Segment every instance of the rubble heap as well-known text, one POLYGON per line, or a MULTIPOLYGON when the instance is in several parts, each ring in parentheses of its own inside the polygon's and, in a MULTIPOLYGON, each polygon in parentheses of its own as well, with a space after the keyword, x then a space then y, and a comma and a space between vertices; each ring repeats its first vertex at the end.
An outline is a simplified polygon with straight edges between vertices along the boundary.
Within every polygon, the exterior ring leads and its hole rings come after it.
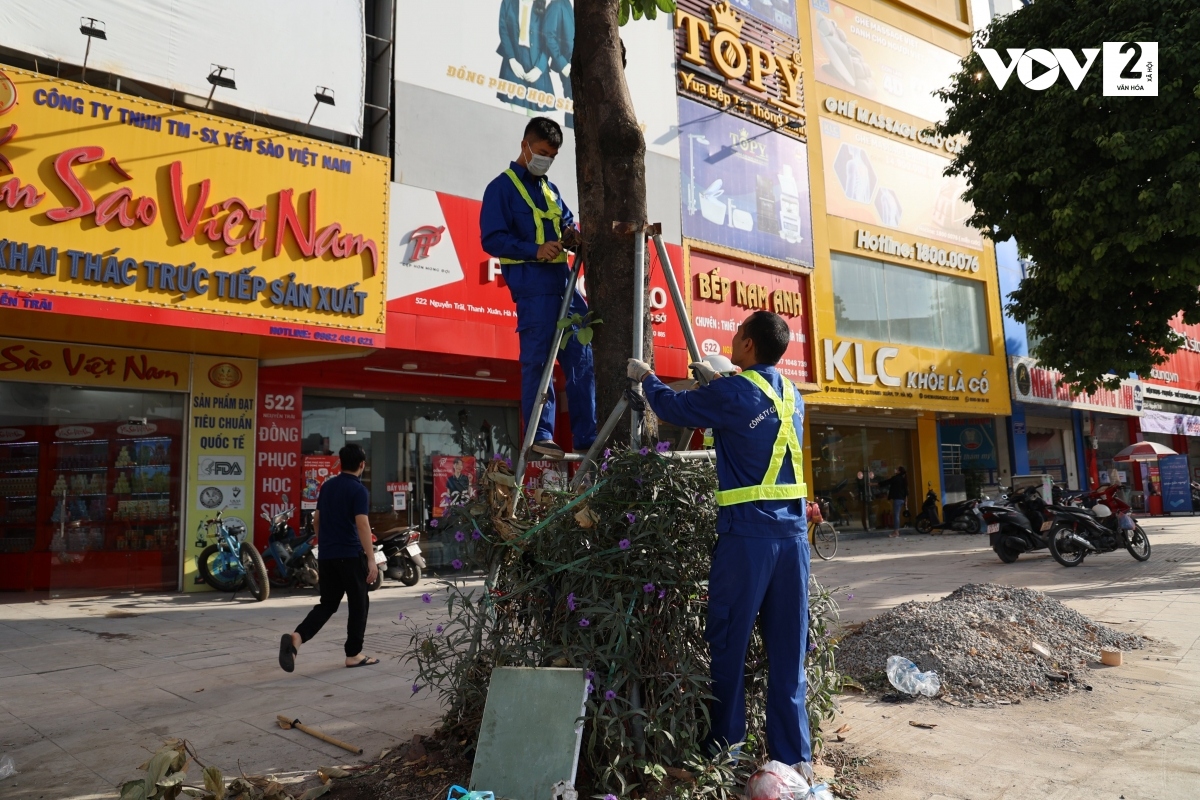
MULTIPOLYGON (((936 602, 907 602, 869 621, 841 641, 837 655, 839 669, 867 684, 878 684, 890 655, 901 655, 913 661, 922 671, 935 670, 942 681, 942 696, 970 702, 1012 699, 1034 694, 1067 690, 1069 684, 1064 675, 1080 672, 1088 662, 1098 661, 1101 647, 1127 651, 1144 647, 1144 637, 1123 633, 1096 622, 1038 591, 991 584, 967 584, 936 602)), ((883 676, 883 685, 892 690, 883 676)))

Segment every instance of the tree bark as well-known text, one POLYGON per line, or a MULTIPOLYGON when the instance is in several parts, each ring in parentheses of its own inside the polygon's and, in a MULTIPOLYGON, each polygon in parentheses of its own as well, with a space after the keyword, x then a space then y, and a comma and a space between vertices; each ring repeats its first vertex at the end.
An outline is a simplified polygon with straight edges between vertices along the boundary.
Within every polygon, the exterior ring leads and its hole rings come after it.
MULTIPOLYGON (((602 319, 593 338, 598 424, 602 425, 629 385, 625 368, 633 349, 634 236, 613 231, 613 222, 642 226, 647 220, 645 144, 624 75, 617 0, 575 0, 576 39, 572 60, 577 169, 588 300, 594 318, 602 319)), ((626 414, 609 444, 629 442, 629 418, 626 414)), ((651 360, 653 334, 647 318, 644 322, 643 360, 651 360)), ((646 296, 647 284, 637 288, 646 296)))

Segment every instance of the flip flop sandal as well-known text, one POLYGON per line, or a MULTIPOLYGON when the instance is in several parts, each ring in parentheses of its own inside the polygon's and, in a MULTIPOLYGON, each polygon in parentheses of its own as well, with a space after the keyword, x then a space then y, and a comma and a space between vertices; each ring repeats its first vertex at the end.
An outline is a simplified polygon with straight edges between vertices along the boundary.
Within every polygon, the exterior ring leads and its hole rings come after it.
POLYGON ((293 643, 291 634, 284 634, 281 638, 279 657, 279 664, 283 670, 290 673, 294 671, 294 659, 297 654, 297 651, 293 643))
POLYGON ((347 665, 347 668, 353 668, 376 665, 380 663, 378 658, 365 657, 355 664, 347 665))

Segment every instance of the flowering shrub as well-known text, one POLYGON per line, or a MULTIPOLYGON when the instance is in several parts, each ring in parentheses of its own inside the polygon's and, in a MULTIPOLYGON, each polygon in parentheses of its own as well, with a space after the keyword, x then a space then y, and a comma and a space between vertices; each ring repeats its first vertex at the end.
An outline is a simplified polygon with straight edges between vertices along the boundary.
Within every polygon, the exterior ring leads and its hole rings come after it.
MULTIPOLYGON (((715 473, 710 463, 670 460, 656 451, 607 453, 599 482, 581 496, 541 493, 543 506, 533 509, 534 525, 523 535, 506 543, 495 533, 482 505, 452 509, 442 525, 472 534, 469 557, 496 577, 490 590, 461 581, 447 584, 447 616, 439 636, 422 629, 413 633, 410 659, 419 665, 418 683, 437 690, 448 710, 444 722, 456 740, 476 741, 492 668, 500 666, 573 667, 585 670, 588 682, 586 721, 578 784, 582 794, 663 794, 673 785, 675 794, 721 799, 734 797, 760 756, 765 709, 766 654, 756 633, 747 658, 748 737, 737 756, 702 757, 701 747, 709 727, 707 712, 709 655, 703 636, 710 560, 716 537, 715 473), (686 766, 690 780, 678 779, 686 766)), ((813 622, 817 648, 809 654, 810 710, 816 741, 820 720, 832 717, 833 696, 840 688, 826 622, 813 622)), ((837 613, 831 595, 814 586, 812 606, 827 618, 837 613)))

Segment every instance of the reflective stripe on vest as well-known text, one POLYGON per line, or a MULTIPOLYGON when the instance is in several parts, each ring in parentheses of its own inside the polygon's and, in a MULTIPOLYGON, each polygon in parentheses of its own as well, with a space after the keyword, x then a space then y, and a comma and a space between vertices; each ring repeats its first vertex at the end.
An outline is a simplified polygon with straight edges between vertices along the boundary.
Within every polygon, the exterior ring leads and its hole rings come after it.
MULTIPOLYGON (((562 238, 561 222, 562 216, 562 210, 549 186, 547 181, 543 179, 539 181, 542 190, 547 203, 547 210, 543 211, 536 206, 524 185, 514 171, 510 168, 503 173, 509 177, 518 191, 533 213, 535 228, 535 243, 540 246, 545 243, 545 234, 542 224, 544 220, 551 220, 558 240, 562 238)), ((564 250, 556 258, 544 263, 564 263, 568 261, 567 254, 564 250)), ((527 260, 500 258, 500 264, 512 264, 529 263, 527 260)))
POLYGON ((762 482, 758 485, 718 491, 716 497, 718 507, 765 500, 789 500, 806 498, 808 493, 803 477, 801 444, 793 419, 796 406, 796 392, 792 383, 781 375, 784 391, 784 397, 777 396, 767 380, 754 370, 746 370, 738 376, 748 380, 759 388, 773 404, 781 424, 773 446, 772 455, 762 482), (790 450, 795 479, 795 484, 779 484, 778 480, 784 462, 785 454, 790 450))

